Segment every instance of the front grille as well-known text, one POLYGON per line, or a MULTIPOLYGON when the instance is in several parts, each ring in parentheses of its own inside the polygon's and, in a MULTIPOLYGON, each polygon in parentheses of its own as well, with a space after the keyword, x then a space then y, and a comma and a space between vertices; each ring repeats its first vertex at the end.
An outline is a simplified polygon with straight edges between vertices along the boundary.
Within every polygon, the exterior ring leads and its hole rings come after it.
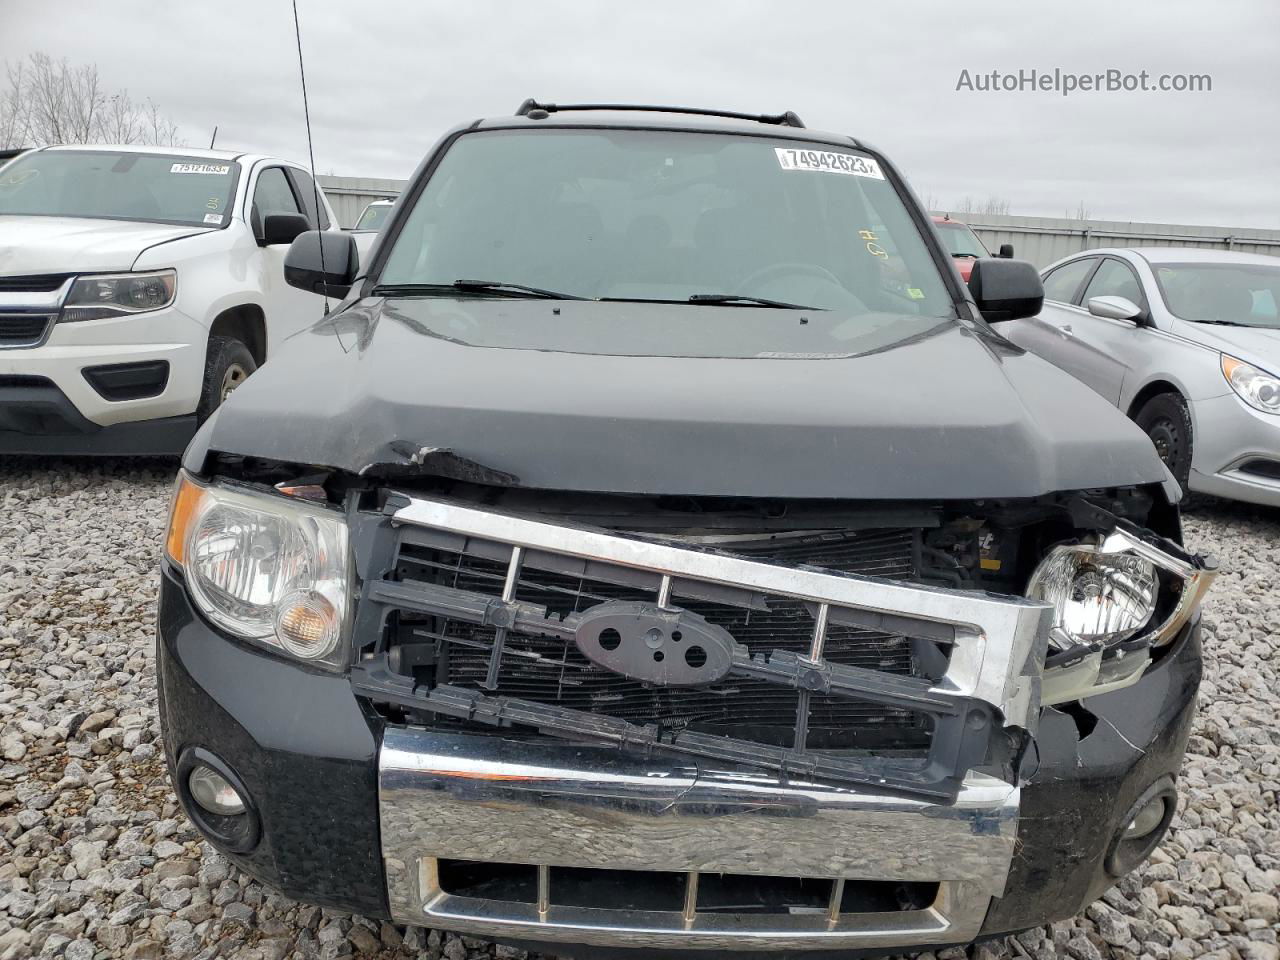
MULTIPOLYGON (((800 693, 775 684, 736 677, 711 685, 695 687, 654 686, 605 669, 587 659, 575 644, 554 636, 508 633, 494 693, 676 731, 684 729, 742 736, 770 744, 789 745, 793 739, 800 693)), ((919 530, 889 530, 739 537, 717 545, 723 550, 765 562, 812 565, 842 572, 906 579, 914 573, 919 552, 919 530)), ((808 747, 917 748, 928 745, 929 716, 900 707, 868 703, 846 697, 811 695, 808 747)), ((679 597, 678 605, 724 628, 755 656, 782 650, 804 655, 812 642, 815 618, 803 602, 770 597, 764 609, 679 597)), ((457 619, 435 618, 403 610, 391 619, 392 644, 443 642, 442 658, 435 663, 433 682, 483 690, 496 629, 457 619)), ((401 546, 395 577, 401 580, 436 583, 494 598, 501 597, 507 565, 497 560, 406 543, 401 546)), ((576 614, 609 600, 652 601, 652 591, 525 566, 519 579, 516 598, 545 608, 553 618, 576 614)), ((827 629, 824 656, 828 661, 905 676, 919 676, 922 666, 907 636, 833 623, 827 629)), ((440 719, 440 725, 455 726, 462 721, 440 719)))
POLYGON ((28 346, 37 344, 43 340, 46 330, 53 318, 46 314, 16 313, 0 313, 0 346, 28 346))
POLYGON ((46 274, 42 275, 14 276, 0 276, 0 292, 52 292, 58 290, 71 275, 67 274, 46 274))

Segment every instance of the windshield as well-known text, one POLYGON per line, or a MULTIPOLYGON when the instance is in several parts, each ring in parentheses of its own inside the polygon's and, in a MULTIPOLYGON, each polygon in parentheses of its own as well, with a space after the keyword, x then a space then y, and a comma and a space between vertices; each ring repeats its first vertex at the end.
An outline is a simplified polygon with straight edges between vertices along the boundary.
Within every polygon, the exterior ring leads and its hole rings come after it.
POLYGON ((1169 311, 1184 320, 1270 328, 1280 328, 1280 264, 1201 263, 1156 263, 1154 271, 1162 296, 1169 311))
POLYGON ((238 163, 195 157, 114 151, 80 150, 35 151, 12 162, 0 170, 0 215, 26 215, 116 219, 184 225, 218 227, 226 223, 240 168, 238 163))
POLYGON ((361 230, 375 231, 381 228, 391 213, 392 205, 384 203, 374 203, 367 205, 354 229, 361 230))
MULTIPOLYGON (((469 279, 532 287, 568 297, 677 303, 720 301, 719 310, 776 306, 838 311, 841 320, 862 316, 877 326, 902 321, 901 335, 908 336, 955 312, 938 270, 904 204, 873 159, 853 149, 770 138, 688 132, 552 129, 466 133, 450 147, 406 219, 378 281, 379 293, 458 297, 463 291, 429 289, 469 279)), ((509 296, 517 291, 491 288, 468 295, 509 296)))
POLYGON ((988 252, 978 237, 971 228, 964 224, 953 222, 935 222, 944 245, 950 254, 954 256, 962 256, 980 258, 989 256, 988 252))

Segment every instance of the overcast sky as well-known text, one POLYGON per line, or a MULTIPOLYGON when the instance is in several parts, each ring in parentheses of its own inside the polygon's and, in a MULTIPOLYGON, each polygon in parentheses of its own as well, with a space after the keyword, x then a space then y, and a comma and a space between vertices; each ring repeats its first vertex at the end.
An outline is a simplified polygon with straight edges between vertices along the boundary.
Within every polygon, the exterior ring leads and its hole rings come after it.
MULTIPOLYGON (((679 103, 758 111, 796 110, 810 126, 850 133, 882 148, 902 167, 922 198, 945 208, 999 196, 1015 214, 1059 216, 1083 203, 1093 218, 1280 228, 1280 3, 1275 0, 1175 0, 1158 3, 907 0, 888 2, 645 0, 636 3, 466 0, 299 0, 318 172, 404 178, 443 130, 464 119, 511 112, 523 98, 679 103), (1211 93, 957 92, 961 74, 1042 70, 1210 74, 1211 93)), ((105 82, 154 99, 179 124, 186 143, 205 147, 216 123, 219 144, 307 159, 292 11, 288 0, 111 0, 0 0, 0 60, 14 60, 38 49, 77 63, 96 63, 105 82)))

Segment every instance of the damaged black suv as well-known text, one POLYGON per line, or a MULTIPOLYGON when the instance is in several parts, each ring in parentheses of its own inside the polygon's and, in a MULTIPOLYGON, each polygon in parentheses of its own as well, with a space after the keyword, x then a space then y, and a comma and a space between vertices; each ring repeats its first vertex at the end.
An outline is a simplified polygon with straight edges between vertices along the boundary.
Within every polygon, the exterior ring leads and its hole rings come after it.
POLYGON ((1215 564, 1181 549, 1176 486, 1142 432, 1089 389, 999 336, 999 323, 1038 311, 1043 290, 1028 263, 979 259, 964 286, 925 211, 885 156, 858 140, 804 129, 797 116, 526 103, 516 115, 460 126, 430 151, 363 265, 346 235, 303 234, 286 259, 288 282, 342 299, 323 322, 289 340, 203 427, 187 451, 174 498, 158 617, 161 712, 173 784, 193 822, 242 869, 299 900, 563 952, 884 952, 964 943, 1072 915, 1147 856, 1166 830, 1201 671, 1199 604, 1215 564))

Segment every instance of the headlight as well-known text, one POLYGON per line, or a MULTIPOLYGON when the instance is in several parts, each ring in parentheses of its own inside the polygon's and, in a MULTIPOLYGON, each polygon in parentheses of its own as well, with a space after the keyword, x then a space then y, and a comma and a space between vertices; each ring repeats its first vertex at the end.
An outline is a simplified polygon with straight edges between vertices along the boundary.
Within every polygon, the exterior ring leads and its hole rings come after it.
POLYGON ((187 587, 196 607, 214 623, 238 637, 274 648, 302 660, 341 670, 347 657, 341 643, 348 610, 348 543, 346 521, 336 511, 274 495, 234 489, 219 485, 199 486, 184 471, 178 479, 166 548, 171 559, 185 570, 187 587))
POLYGON ((81 276, 74 281, 65 301, 61 319, 65 321, 80 321, 122 316, 160 309, 173 303, 176 290, 176 273, 172 269, 153 272, 81 276))
POLYGON ((1236 394, 1253 408, 1266 413, 1280 414, 1280 379, 1236 358, 1223 354, 1221 358, 1221 369, 1227 381, 1236 394))
POLYGON ((1217 563, 1211 556, 1193 556, 1168 540, 1119 526, 1095 542, 1082 542, 1055 546, 1032 574, 1026 596, 1052 606, 1054 614, 1041 690, 1041 704, 1053 705, 1122 688, 1137 681, 1151 661, 1152 650, 1171 643, 1194 614, 1216 575, 1217 563))
POLYGON ((1054 625, 1058 629, 1051 634, 1051 645, 1060 646, 1058 639, 1064 635, 1078 644, 1111 644, 1130 639, 1148 623, 1155 612, 1159 586, 1154 565, 1144 558, 1131 554, 1103 554, 1094 546, 1083 544, 1054 550, 1035 572, 1028 588, 1028 598, 1045 601, 1055 608, 1054 625))

